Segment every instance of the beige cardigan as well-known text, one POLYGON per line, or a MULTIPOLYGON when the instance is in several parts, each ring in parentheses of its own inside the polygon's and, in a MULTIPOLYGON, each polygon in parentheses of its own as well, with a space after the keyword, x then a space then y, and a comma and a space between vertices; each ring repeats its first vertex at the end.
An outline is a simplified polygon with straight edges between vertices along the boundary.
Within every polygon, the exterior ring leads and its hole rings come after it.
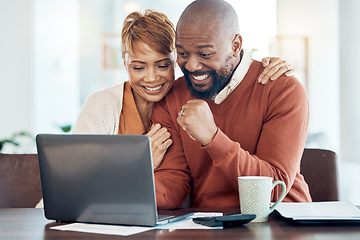
POLYGON ((77 119, 72 132, 74 134, 112 134, 110 135, 118 134, 119 126, 119 121, 123 103, 123 99, 124 83, 123 83, 97 91, 91 94, 86 101, 77 119))

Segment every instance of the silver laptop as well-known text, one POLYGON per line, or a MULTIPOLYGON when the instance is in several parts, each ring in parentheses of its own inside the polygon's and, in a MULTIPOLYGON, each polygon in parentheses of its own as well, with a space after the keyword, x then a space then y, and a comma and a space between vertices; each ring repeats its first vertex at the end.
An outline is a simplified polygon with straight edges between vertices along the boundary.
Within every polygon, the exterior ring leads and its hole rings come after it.
POLYGON ((45 218, 62 222, 82 222, 150 226, 180 219, 167 216, 162 219, 158 219, 154 183, 151 149, 149 138, 145 135, 101 135, 39 134, 36 138, 44 204, 45 218))

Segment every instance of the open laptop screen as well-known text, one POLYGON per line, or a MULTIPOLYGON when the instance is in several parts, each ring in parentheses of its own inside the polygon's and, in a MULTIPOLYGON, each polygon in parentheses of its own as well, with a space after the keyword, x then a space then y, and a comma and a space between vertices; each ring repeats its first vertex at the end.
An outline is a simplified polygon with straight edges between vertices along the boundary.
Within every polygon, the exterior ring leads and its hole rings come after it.
POLYGON ((45 214, 46 218, 61 221, 72 221, 151 226, 156 224, 157 214, 150 141, 146 135, 84 135, 54 134, 39 134, 36 139, 37 144, 45 214))

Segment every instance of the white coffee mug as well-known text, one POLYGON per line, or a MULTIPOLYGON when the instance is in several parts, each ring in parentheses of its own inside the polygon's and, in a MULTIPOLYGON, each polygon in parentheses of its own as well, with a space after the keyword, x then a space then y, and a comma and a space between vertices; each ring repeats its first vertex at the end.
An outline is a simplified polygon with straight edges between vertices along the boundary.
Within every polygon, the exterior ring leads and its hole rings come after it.
POLYGON ((278 180, 273 182, 273 179, 270 177, 256 176, 246 176, 242 177, 238 177, 238 182, 241 214, 256 214, 256 218, 251 222, 264 222, 268 221, 268 215, 273 212, 278 203, 280 203, 283 199, 285 197, 286 189, 284 182, 278 180), (270 207, 271 193, 274 187, 279 184, 282 186, 282 190, 281 194, 273 206, 270 207))

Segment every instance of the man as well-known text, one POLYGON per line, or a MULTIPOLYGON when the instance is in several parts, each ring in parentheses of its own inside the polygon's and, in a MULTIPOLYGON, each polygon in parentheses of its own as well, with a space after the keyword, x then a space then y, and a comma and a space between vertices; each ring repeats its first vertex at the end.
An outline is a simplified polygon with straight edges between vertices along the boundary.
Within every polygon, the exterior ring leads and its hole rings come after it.
MULTIPOLYGON (((297 78, 284 76, 273 82, 269 82, 265 85, 259 84, 257 80, 263 68, 260 62, 253 61, 242 51, 242 39, 239 33, 237 16, 230 4, 221 0, 199 0, 192 3, 185 9, 178 22, 176 36, 177 61, 185 76, 177 80, 165 99, 154 108, 153 121, 158 122, 169 130, 174 144, 169 149, 160 167, 154 171, 158 208, 177 208, 187 195, 191 193, 191 206, 196 207, 228 207, 239 206, 237 177, 250 175, 269 176, 276 180, 283 180, 287 187, 287 194, 284 201, 311 201, 308 187, 299 171, 300 161, 305 142, 309 116, 307 95, 297 78)), ((271 199, 276 201, 281 191, 276 187, 271 199)))

